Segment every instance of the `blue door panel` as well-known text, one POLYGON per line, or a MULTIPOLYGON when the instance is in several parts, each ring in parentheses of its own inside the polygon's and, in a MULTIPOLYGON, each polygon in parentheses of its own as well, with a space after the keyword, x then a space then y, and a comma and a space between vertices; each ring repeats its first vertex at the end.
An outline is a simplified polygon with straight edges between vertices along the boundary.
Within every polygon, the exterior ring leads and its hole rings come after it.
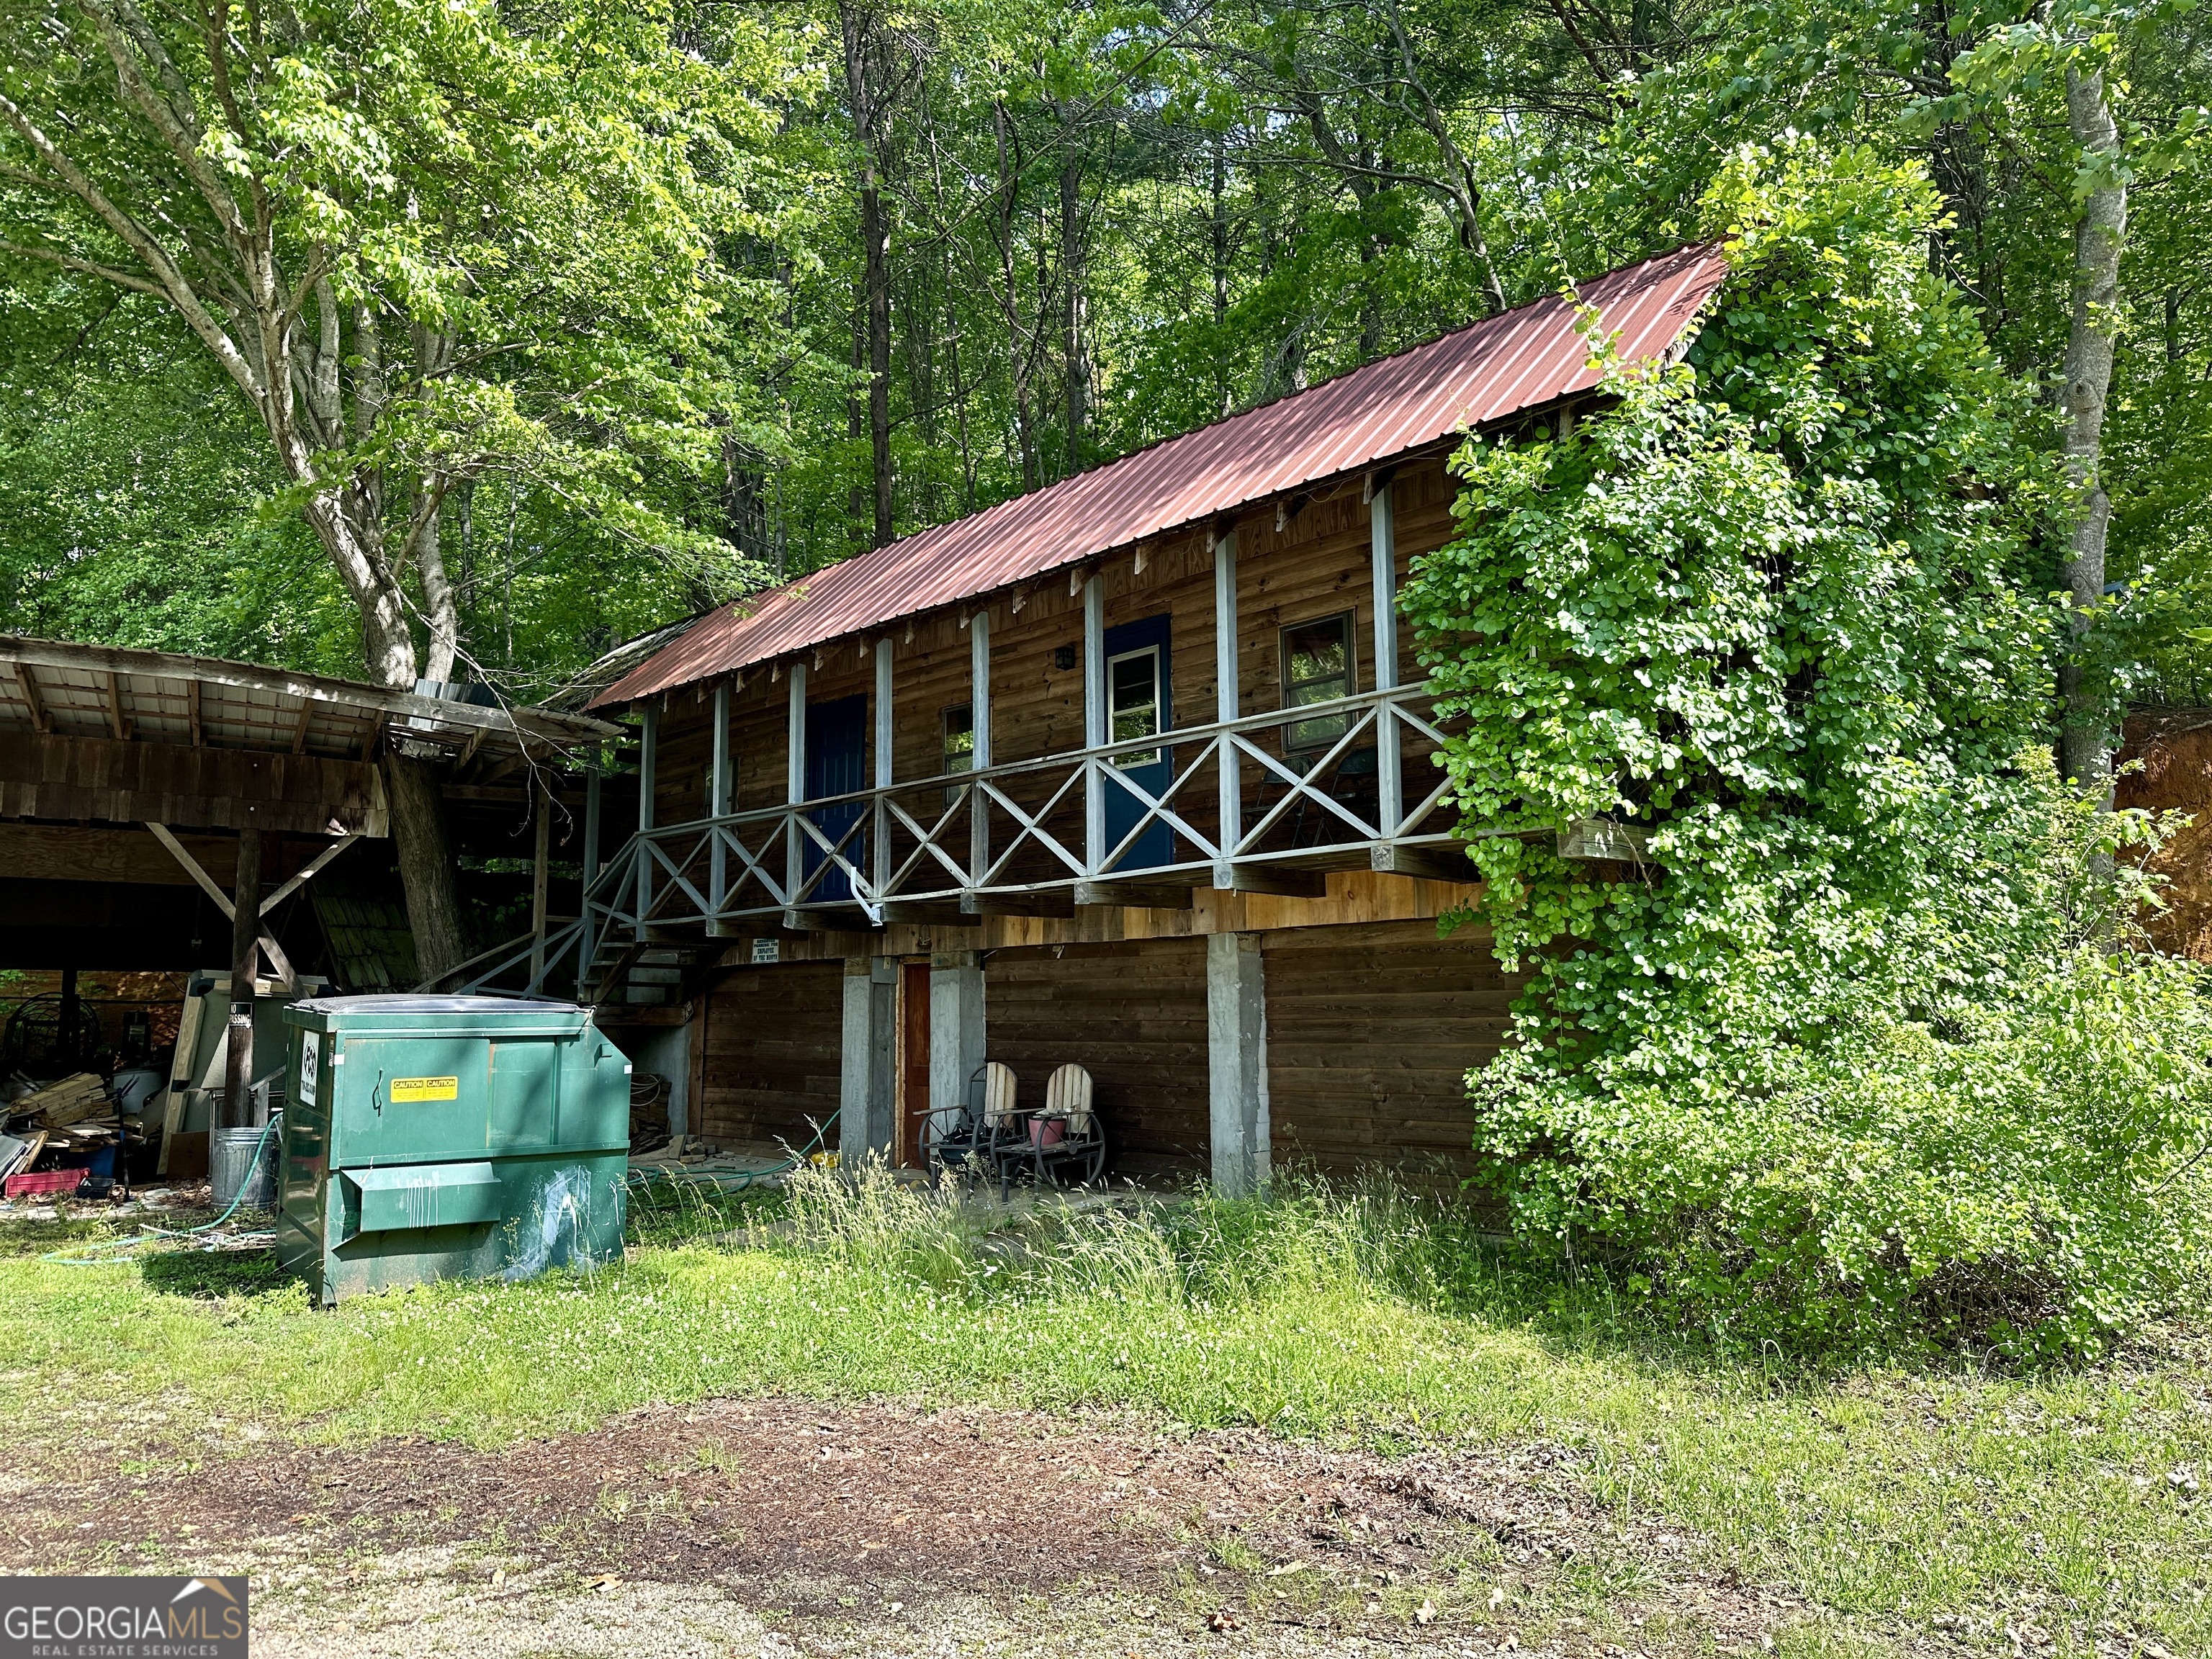
MULTIPOLYGON (((1158 760, 1147 765, 1106 768, 1104 816, 1108 851, 1120 844, 1148 810, 1137 795, 1115 783, 1117 775, 1139 786, 1156 799, 1167 788, 1173 773, 1173 752, 1163 745, 1158 760)), ((1116 656, 1152 646, 1158 651, 1159 725, 1163 733, 1174 725, 1170 683, 1170 617, 1162 614, 1106 629, 1103 637, 1104 655, 1109 665, 1116 656)), ((1121 856, 1109 866, 1112 871, 1127 872, 1162 866, 1175 862, 1175 836, 1169 825, 1157 821, 1149 825, 1121 856)))
MULTIPOLYGON (((805 796, 811 800, 866 788, 868 697, 864 694, 807 706, 805 715, 805 796)), ((814 810, 806 815, 834 846, 860 820, 866 811, 865 803, 853 802, 814 810)), ((807 895, 809 902, 849 901, 854 896, 850 878, 842 868, 834 868, 823 877, 807 895)), ((866 868, 866 831, 861 830, 842 844, 842 856, 855 868, 866 868)), ((810 878, 829 860, 829 854, 809 836, 803 848, 801 871, 810 878)))

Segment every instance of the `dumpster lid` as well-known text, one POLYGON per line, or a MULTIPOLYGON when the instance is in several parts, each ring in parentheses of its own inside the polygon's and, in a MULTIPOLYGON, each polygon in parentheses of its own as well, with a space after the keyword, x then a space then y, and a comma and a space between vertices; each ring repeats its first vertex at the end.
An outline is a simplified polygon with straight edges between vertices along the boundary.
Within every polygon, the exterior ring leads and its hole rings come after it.
POLYGON ((394 994, 358 994, 304 1000, 290 1006, 295 1008, 325 1013, 392 1013, 398 1014, 526 1012, 578 1014, 585 1012, 578 1004, 554 1000, 539 1000, 477 995, 394 994))

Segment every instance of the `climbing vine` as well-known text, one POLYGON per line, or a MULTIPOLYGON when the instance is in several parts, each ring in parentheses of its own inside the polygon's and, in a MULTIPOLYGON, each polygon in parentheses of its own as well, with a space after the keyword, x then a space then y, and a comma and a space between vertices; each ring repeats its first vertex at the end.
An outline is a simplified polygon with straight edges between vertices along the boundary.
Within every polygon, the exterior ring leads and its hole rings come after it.
POLYGON ((2081 1344, 2149 1304, 2190 1248, 2146 1196, 2202 1144, 2207 1127, 2203 1004, 2186 966, 2109 953, 2098 924, 2134 902, 2105 851, 2155 826, 2070 804, 2047 762, 2055 634, 2041 523, 2054 500, 2035 411, 1993 361, 1962 295, 1928 268, 1939 200, 1917 169, 1808 147, 1738 154, 1705 204, 1731 271, 1684 362, 1609 378, 1606 410, 1562 433, 1469 442, 1459 456, 1461 535, 1420 564, 1404 599, 1443 712, 1462 724, 1443 757, 1485 885, 1475 911, 1504 962, 1528 971, 1509 1053, 1470 1079, 1485 1167, 1522 1231, 1619 1258, 1626 1283, 1698 1319, 1750 1333, 1863 1334, 1900 1323, 2021 1344, 2081 1344), (1558 829, 1594 817, 1641 832, 1644 861, 1599 864, 1559 856, 1558 829))

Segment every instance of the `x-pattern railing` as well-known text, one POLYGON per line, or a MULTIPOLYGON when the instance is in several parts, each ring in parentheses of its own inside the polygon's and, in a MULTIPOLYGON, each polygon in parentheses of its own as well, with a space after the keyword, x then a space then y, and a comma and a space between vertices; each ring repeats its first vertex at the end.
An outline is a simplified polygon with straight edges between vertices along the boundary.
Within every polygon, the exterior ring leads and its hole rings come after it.
POLYGON ((469 988, 485 988, 529 963, 526 994, 575 976, 580 987, 610 953, 653 939, 815 911, 854 915, 854 925, 880 924, 887 905, 1101 881, 1208 884, 1223 866, 1304 860, 1337 848, 1449 840, 1448 783, 1441 779, 1410 805, 1377 794, 1372 809, 1346 798, 1345 763, 1367 749, 1440 748, 1446 735, 1422 709, 1426 693, 1415 688, 1362 694, 1066 753, 647 830, 628 842, 588 884, 582 916, 544 937, 517 939, 459 970, 469 988), (1340 720, 1343 726, 1322 749, 1294 760, 1269 746, 1268 734, 1340 720), (1174 860, 1130 870, 1123 862, 1162 826, 1178 842, 1174 860), (1132 774, 1132 760, 1158 755, 1170 764, 1157 793, 1132 774), (1126 799, 1109 835, 1100 801, 1126 799), (834 874, 843 875, 850 897, 822 896, 834 874), (1286 821, 1300 823, 1301 841, 1285 847, 1286 821), (842 809, 851 818, 841 830, 823 825, 842 809), (1245 817, 1244 790, 1260 788, 1245 817))

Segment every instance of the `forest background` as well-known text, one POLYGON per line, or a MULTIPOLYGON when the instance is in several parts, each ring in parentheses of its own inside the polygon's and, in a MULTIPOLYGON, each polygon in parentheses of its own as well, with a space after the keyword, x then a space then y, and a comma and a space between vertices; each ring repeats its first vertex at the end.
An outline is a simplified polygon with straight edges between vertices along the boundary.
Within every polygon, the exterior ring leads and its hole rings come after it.
MULTIPOLYGON (((1967 295, 2000 359, 2047 407, 2054 448, 2083 176, 2060 72, 2008 48, 2051 9, 1830 0, 1329 0, 631 7, 572 0, 499 6, 370 1, 227 15, 256 143, 218 161, 268 211, 330 362, 296 368, 310 415, 324 368, 352 410, 306 448, 349 451, 422 672, 490 678, 519 699, 548 696, 615 643, 763 586, 1022 492, 1681 240, 1733 148, 1796 135, 1926 167, 1951 218, 1929 257, 1967 295)), ((227 655, 347 675, 380 668, 362 603, 309 524, 302 473, 171 303, 76 257, 50 177, 0 165, 0 629, 227 655)), ((2103 476, 2112 496, 2110 630, 2137 700, 2200 702, 2212 679, 2212 589, 2203 502, 2212 463, 2212 198, 2193 127, 2212 79, 2205 14, 2166 6, 2068 13, 2108 73, 2130 193, 2103 476)), ((146 27, 129 3, 0 3, 0 90, 132 168, 102 33, 146 27)))

